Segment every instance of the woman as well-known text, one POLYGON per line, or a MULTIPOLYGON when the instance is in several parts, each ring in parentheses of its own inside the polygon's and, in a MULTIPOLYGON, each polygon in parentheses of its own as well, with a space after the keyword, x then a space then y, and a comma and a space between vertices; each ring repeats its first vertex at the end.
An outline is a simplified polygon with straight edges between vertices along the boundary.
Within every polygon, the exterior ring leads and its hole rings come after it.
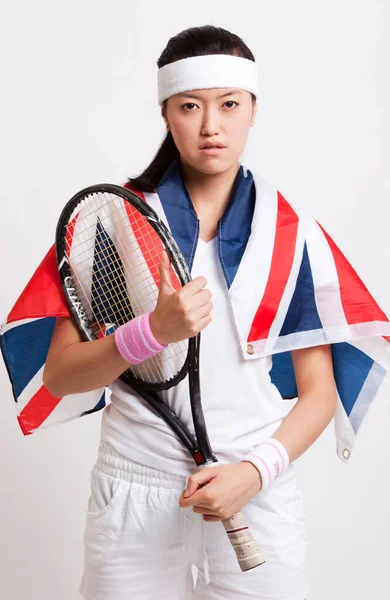
MULTIPOLYGON (((169 599, 200 598, 219 599, 305 600, 308 593, 307 540, 302 495, 297 485, 293 462, 316 440, 334 416, 337 399, 330 346, 324 343, 290 351, 300 399, 290 411, 269 376, 271 357, 244 360, 239 347, 229 292, 252 234, 251 225, 257 199, 252 173, 239 162, 257 110, 254 56, 240 38, 224 29, 208 26, 187 29, 171 39, 159 59, 159 102, 168 134, 151 164, 140 176, 129 180, 128 186, 159 206, 189 263, 193 280, 177 294, 170 282, 168 255, 161 260, 159 298, 155 309, 142 325, 155 346, 153 352, 202 331, 201 366, 202 399, 211 443, 220 463, 195 474, 192 459, 166 424, 147 407, 146 403, 117 379, 133 360, 141 361, 148 353, 129 322, 119 328, 127 343, 121 344, 118 333, 85 345, 71 318, 57 318, 44 373, 44 385, 55 396, 80 393, 109 384, 112 402, 104 409, 98 459, 93 469, 85 535, 85 567, 79 593, 87 600, 169 599), (233 515, 241 509, 266 560, 263 565, 242 574, 220 521, 233 515), (197 565, 199 573, 194 589, 191 566, 197 565)), ((186 379, 163 394, 178 416, 191 425, 186 379)))
MULTIPOLYGON (((222 464, 193 475, 192 460, 169 429, 117 379, 131 362, 114 335, 85 345, 71 319, 57 319, 44 374, 44 385, 56 396, 80 392, 111 382, 111 404, 104 410, 98 462, 92 472, 92 487, 85 534, 85 569, 80 592, 85 599, 118 600, 133 598, 208 598, 304 600, 308 592, 306 537, 301 493, 296 484, 293 461, 313 443, 334 415, 336 399, 330 351, 327 345, 293 351, 294 366, 302 398, 309 392, 317 397, 315 415, 306 410, 306 404, 298 402, 288 417, 269 380, 267 359, 244 362, 238 352, 229 306, 228 290, 218 255, 218 226, 229 204, 240 202, 238 190, 246 181, 240 158, 257 110, 255 93, 233 83, 241 79, 229 70, 225 73, 226 85, 212 85, 215 74, 205 61, 201 71, 202 88, 188 84, 189 91, 173 93, 168 80, 160 80, 160 100, 168 134, 151 165, 140 176, 128 182, 133 189, 152 192, 158 187, 160 196, 172 191, 172 183, 183 187, 175 193, 187 193, 199 224, 191 260, 193 280, 178 295, 170 284, 168 255, 160 265, 161 286, 157 305, 149 320, 150 331, 161 347, 202 331, 201 376, 204 408, 212 444, 222 464), (220 521, 242 509, 267 562, 242 574, 220 521), (265 466, 268 472, 275 460, 277 469, 264 489, 261 467, 266 461, 259 453, 243 459, 254 443, 271 439, 273 444, 265 466), (194 593, 190 565, 196 564, 200 573, 194 593), (223 373, 229 373, 229 384, 224 386, 223 373), (71 370, 74 378, 70 385, 67 375, 71 370), (164 85, 170 95, 164 98, 164 85)), ((226 30, 208 26, 188 29, 170 40, 158 62, 159 68, 187 58, 211 55, 240 58, 237 67, 245 87, 246 68, 255 58, 241 39, 226 30)), ((166 393, 166 399, 181 418, 190 420, 185 381, 166 393)), ((249 237, 254 202, 252 181, 243 192, 249 202, 241 228, 242 236, 249 237)), ((195 72, 181 74, 197 81, 195 72)))

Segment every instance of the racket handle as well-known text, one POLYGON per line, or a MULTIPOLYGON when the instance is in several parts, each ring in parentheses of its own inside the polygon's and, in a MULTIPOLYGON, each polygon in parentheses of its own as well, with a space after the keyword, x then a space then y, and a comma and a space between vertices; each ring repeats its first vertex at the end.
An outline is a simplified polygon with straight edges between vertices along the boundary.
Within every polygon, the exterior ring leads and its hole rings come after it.
MULTIPOLYGON (((240 511, 228 519, 222 521, 223 525, 237 557, 240 568, 244 572, 263 564, 265 560, 255 541, 242 513, 240 511)), ((215 466, 219 462, 207 462, 202 464, 198 465, 198 470, 215 466)))
POLYGON ((259 549, 246 522, 242 513, 238 512, 230 518, 223 521, 222 522, 237 557, 240 568, 244 572, 263 564, 265 560, 262 553, 259 549))

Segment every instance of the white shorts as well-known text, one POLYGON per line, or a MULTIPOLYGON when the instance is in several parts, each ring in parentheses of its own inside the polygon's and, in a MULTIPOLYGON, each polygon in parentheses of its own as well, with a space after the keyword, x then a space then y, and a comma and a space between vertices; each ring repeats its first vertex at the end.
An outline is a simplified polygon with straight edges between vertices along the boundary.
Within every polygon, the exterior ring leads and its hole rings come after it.
POLYGON ((240 570, 235 554, 221 522, 205 522, 200 514, 193 512, 192 507, 182 509, 177 502, 186 485, 186 478, 138 464, 119 454, 106 442, 101 442, 97 460, 91 472, 91 490, 86 517, 86 528, 84 534, 85 556, 84 570, 79 591, 84 600, 243 600, 247 599, 268 600, 306 600, 308 592, 307 538, 304 525, 305 516, 303 508, 297 514, 297 491, 295 481, 295 469, 288 468, 274 483, 272 487, 257 494, 241 509, 264 556, 265 563, 245 573, 240 570), (293 514, 288 513, 289 502, 295 503, 293 514), (276 530, 281 532, 280 536, 274 534, 276 530))

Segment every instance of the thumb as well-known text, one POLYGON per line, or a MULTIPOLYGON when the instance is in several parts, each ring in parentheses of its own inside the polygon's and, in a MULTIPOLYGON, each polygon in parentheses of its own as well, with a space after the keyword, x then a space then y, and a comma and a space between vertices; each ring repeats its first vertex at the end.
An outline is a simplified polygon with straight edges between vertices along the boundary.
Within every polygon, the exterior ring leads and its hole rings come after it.
POLYGON ((188 480, 187 486, 183 494, 186 498, 190 496, 200 488, 210 482, 216 475, 216 474, 212 468, 203 468, 195 473, 195 474, 190 476, 188 480))
POLYGON ((170 259, 167 252, 164 248, 162 251, 160 265, 159 264, 160 284, 160 290, 162 286, 167 286, 171 289, 174 289, 171 279, 170 268, 170 259))

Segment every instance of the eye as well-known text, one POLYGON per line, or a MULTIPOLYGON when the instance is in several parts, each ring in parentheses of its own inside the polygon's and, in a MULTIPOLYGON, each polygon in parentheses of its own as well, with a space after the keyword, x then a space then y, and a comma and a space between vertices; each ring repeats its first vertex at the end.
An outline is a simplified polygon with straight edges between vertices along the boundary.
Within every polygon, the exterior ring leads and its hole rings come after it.
MULTIPOLYGON (((184 106, 183 104, 181 108, 185 110, 185 107, 190 106, 198 106, 195 103, 189 102, 187 103, 184 104, 184 106)), ((190 112, 191 112, 191 110, 187 111, 190 112)))
POLYGON ((238 103, 234 101, 226 101, 225 104, 234 104, 238 106, 238 103))

